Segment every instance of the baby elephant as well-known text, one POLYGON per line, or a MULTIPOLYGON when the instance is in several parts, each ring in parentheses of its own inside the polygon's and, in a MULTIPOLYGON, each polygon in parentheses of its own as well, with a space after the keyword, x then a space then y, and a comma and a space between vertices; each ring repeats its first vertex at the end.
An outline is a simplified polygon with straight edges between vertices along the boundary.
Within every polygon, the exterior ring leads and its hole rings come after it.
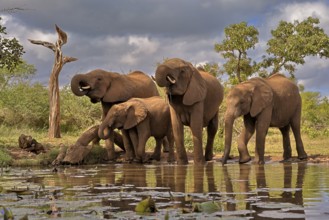
POLYGON ((126 159, 129 160, 133 159, 137 162, 146 162, 145 151, 145 145, 150 136, 154 137, 156 141, 156 146, 151 159, 160 160, 161 150, 161 145, 163 140, 169 142, 169 149, 168 162, 174 161, 173 137, 170 116, 170 110, 168 105, 165 100, 158 96, 148 98, 133 98, 123 103, 117 104, 112 107, 107 114, 99 128, 99 137, 103 139, 107 138, 108 134, 104 134, 104 130, 108 127, 112 130, 117 128, 122 130, 122 132, 126 132, 126 137, 129 137, 129 140, 124 140, 124 143, 126 150, 126 159), (133 146, 133 150, 126 148, 127 147, 133 146))

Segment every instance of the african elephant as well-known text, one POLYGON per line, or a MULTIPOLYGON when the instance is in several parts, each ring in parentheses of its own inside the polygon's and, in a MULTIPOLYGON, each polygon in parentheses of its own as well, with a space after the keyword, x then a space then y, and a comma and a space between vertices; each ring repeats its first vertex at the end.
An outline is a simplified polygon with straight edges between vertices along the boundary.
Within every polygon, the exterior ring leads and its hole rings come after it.
MULTIPOLYGON (((101 102, 103 111, 102 119, 105 117, 109 109, 115 104, 123 102, 133 97, 145 98, 159 95, 156 85, 151 78, 142 72, 138 71, 135 71, 125 75, 113 72, 109 72, 99 69, 97 69, 85 74, 78 74, 73 77, 71 81, 71 89, 74 94, 78 96, 83 96, 85 95, 89 97, 91 102, 94 103, 101 102)), ((113 142, 114 138, 111 134, 110 138, 105 141, 108 153, 108 159, 115 159, 115 154, 113 142)))
POLYGON ((156 147, 152 156, 152 159, 160 160, 162 140, 166 137, 169 143, 169 152, 168 161, 170 162, 174 160, 173 140, 169 106, 164 99, 158 96, 147 98, 133 98, 123 103, 117 104, 111 108, 100 126, 98 135, 103 139, 108 138, 104 131, 106 127, 110 127, 110 130, 117 128, 127 133, 130 139, 125 141, 131 141, 134 147, 134 151, 126 151, 126 159, 131 160, 133 159, 137 162, 145 162, 145 145, 150 136, 155 137, 156 143, 156 147))
POLYGON ((244 163, 251 160, 247 147, 248 142, 256 129, 255 163, 264 164, 264 158, 265 138, 269 127, 278 127, 282 133, 283 139, 283 156, 284 160, 291 158, 291 150, 289 134, 290 126, 292 129, 296 142, 296 146, 299 159, 306 159, 307 155, 304 148, 300 132, 301 110, 301 99, 298 88, 294 83, 281 74, 275 74, 267 78, 254 78, 239 84, 231 89, 226 99, 227 105, 227 109, 225 115, 225 149, 222 163, 225 164, 229 156, 232 140, 232 129, 234 121, 238 116, 243 116, 244 120, 244 127, 242 132, 239 137, 238 143, 239 157, 239 162, 244 163))
POLYGON ((193 156, 195 163, 202 164, 213 159, 213 146, 214 138, 218 128, 218 114, 219 106, 223 99, 223 87, 215 77, 208 73, 197 69, 190 63, 178 58, 172 58, 159 65, 156 70, 155 77, 156 83, 161 87, 165 87, 170 106, 171 118, 177 155, 177 162, 180 164, 187 164, 188 160, 185 147, 184 149, 184 125, 189 126, 192 132, 194 148, 193 156), (203 127, 207 127, 207 132, 208 136, 205 151, 205 156, 203 156, 202 139, 202 135, 203 127))

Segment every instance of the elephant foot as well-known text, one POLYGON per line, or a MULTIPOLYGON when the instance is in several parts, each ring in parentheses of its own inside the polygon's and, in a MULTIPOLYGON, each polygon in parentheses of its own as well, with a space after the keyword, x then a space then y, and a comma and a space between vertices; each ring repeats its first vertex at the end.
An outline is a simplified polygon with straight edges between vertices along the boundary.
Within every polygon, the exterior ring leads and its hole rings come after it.
POLYGON ((132 161, 133 164, 142 164, 143 163, 142 159, 134 158, 132 161))
POLYGON ((160 155, 156 154, 152 154, 150 158, 150 160, 153 160, 160 161, 161 157, 160 155))
POLYGON ((209 161, 213 160, 213 154, 206 154, 205 157, 205 161, 209 161))
POLYGON ((308 156, 306 153, 300 156, 298 156, 298 159, 303 160, 307 160, 308 156))
POLYGON ((194 160, 194 164, 197 165, 202 165, 206 164, 206 161, 203 159, 199 160, 194 160))
POLYGON ((105 159, 104 157, 104 160, 109 161, 116 161, 117 157, 116 152, 113 150, 108 150, 107 148, 107 155, 104 155, 105 159))
POLYGON ((284 158, 283 160, 279 161, 281 163, 292 162, 292 158, 284 158))
POLYGON ((262 165, 266 164, 265 163, 265 161, 263 160, 255 160, 251 163, 255 164, 262 165))
POLYGON ((264 165, 265 163, 265 161, 261 160, 262 161, 258 161, 259 166, 260 165, 264 165))
POLYGON ((185 152, 185 154, 179 154, 179 153, 178 151, 176 155, 177 163, 177 164, 182 165, 187 165, 188 163, 188 158, 185 152))
POLYGON ((171 164, 174 163, 175 163, 175 159, 173 158, 168 158, 167 162, 171 164))
POLYGON ((180 165, 187 165, 188 163, 188 161, 186 160, 177 160, 177 164, 180 165))
POLYGON ((249 156, 245 157, 240 157, 239 162, 241 164, 247 163, 247 162, 251 161, 251 157, 249 156))

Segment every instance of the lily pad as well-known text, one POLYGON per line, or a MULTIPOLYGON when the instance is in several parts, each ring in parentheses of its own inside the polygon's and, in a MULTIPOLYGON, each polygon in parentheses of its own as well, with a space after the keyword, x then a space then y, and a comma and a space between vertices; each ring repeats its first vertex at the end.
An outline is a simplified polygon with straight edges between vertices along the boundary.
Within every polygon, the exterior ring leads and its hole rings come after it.
POLYGON ((198 203, 194 203, 193 206, 193 211, 196 212, 202 212, 210 214, 216 212, 220 210, 221 208, 219 204, 219 203, 212 201, 208 201, 206 202, 198 203))
POLYGON ((260 202, 252 204, 253 205, 259 207, 257 208, 268 209, 278 209, 289 208, 300 207, 300 206, 290 203, 282 203, 268 202, 264 203, 266 202, 260 202))
POLYGON ((284 219, 301 219, 305 218, 305 215, 303 214, 297 213, 285 212, 278 210, 270 210, 266 211, 262 211, 264 212, 258 214, 258 216, 266 218, 284 219))
POLYGON ((145 199, 140 202, 136 205, 135 210, 138 213, 153 213, 157 211, 156 209, 154 200, 150 197, 149 197, 145 199))

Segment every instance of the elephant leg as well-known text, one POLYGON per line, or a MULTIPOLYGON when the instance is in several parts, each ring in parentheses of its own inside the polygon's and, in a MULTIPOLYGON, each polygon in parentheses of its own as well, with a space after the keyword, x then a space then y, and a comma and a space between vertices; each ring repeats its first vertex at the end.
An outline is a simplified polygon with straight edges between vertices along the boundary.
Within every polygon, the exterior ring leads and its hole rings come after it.
POLYGON ((202 112, 203 112, 203 105, 199 104, 195 106, 195 108, 191 114, 190 125, 191 130, 192 132, 194 148, 193 156, 194 158, 194 163, 197 164, 203 164, 205 163, 205 159, 203 155, 202 138, 202 131, 203 119, 203 115, 199 113, 202 112))
POLYGON ((125 156, 125 160, 129 162, 133 160, 135 157, 135 152, 132 144, 131 141, 129 133, 130 132, 126 130, 122 130, 122 136, 124 144, 125 152, 126 150, 125 156))
POLYGON ((263 111, 257 118, 257 121, 255 122, 256 134, 256 139, 255 158, 255 162, 259 164, 264 164, 265 162, 264 156, 265 152, 264 150, 265 148, 265 144, 266 134, 267 134, 271 119, 272 114, 272 109, 268 108, 264 110, 263 111))
POLYGON ((207 161, 211 161, 213 158, 213 147, 215 136, 217 132, 218 128, 218 111, 212 119, 211 119, 207 127, 207 142, 205 150, 205 160, 207 161))
POLYGON ((287 126, 280 128, 279 128, 281 132, 283 139, 283 159, 286 160, 290 159, 292 156, 292 152, 291 148, 290 139, 289 135, 290 125, 287 125, 287 126))
POLYGON ((300 129, 301 113, 299 109, 298 113, 296 113, 291 122, 291 126, 295 139, 296 143, 296 147, 298 156, 298 158, 302 160, 307 159, 307 153, 305 152, 303 143, 301 137, 300 129))
MULTIPOLYGON (((136 156, 136 162, 141 162, 141 163, 145 162, 145 149, 146 143, 149 137, 150 137, 150 133, 149 124, 144 121, 137 125, 136 130, 137 128, 138 144, 136 152, 135 150, 136 156)), ((161 151, 161 141, 160 141, 156 144, 159 144, 159 148, 161 151)))
POLYGON ((152 155, 151 158, 152 159, 159 161, 160 161, 161 157, 161 146, 163 142, 163 138, 155 138, 156 144, 156 146, 152 155))
POLYGON ((240 134, 238 142, 239 159, 239 163, 245 163, 250 161, 251 159, 247 146, 250 139, 254 133, 255 131, 255 123, 253 119, 252 119, 250 115, 246 115, 245 117, 244 115, 244 127, 241 134, 240 134))
POLYGON ((129 129, 129 135, 131 143, 132 150, 134 151, 134 160, 136 157, 138 145, 138 136, 137 132, 135 128, 131 128, 133 129, 129 129))
POLYGON ((114 132, 112 132, 114 131, 110 132, 109 138, 105 140, 105 145, 107 152, 108 160, 113 161, 116 159, 116 155, 114 147, 114 132))
POLYGON ((167 136, 168 144, 168 160, 167 158, 168 163, 174 162, 175 161, 174 148, 174 139, 173 134, 171 128, 167 133, 166 138, 167 136))
POLYGON ((115 131, 113 131, 114 135, 114 143, 120 148, 124 151, 125 151, 124 145, 124 141, 122 135, 119 133, 115 131))
POLYGON ((165 153, 169 152, 169 142, 167 137, 165 137, 162 139, 163 151, 165 153))
POLYGON ((184 145, 184 128, 182 123, 179 118, 174 109, 170 106, 171 119, 173 132, 174 140, 176 145, 177 159, 177 163, 180 164, 188 164, 188 160, 186 152, 184 145))

